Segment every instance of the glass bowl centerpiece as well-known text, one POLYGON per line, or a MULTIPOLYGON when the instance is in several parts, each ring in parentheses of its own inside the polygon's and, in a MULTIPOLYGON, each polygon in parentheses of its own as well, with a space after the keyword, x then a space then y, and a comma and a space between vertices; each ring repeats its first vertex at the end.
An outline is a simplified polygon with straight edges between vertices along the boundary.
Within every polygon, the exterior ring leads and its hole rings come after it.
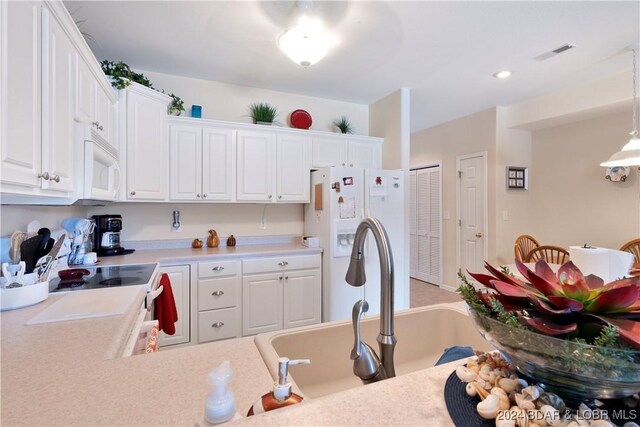
POLYGON ((517 268, 525 280, 518 279, 506 269, 499 270, 485 262, 485 267, 492 274, 468 273, 488 289, 478 290, 461 274, 462 284, 458 290, 470 307, 470 314, 483 337, 501 352, 518 370, 549 390, 568 398, 620 398, 640 392, 640 278, 625 278, 606 284, 598 276, 584 276, 574 264, 569 262, 561 266, 556 275, 544 260, 538 261, 533 271, 516 259, 517 268))

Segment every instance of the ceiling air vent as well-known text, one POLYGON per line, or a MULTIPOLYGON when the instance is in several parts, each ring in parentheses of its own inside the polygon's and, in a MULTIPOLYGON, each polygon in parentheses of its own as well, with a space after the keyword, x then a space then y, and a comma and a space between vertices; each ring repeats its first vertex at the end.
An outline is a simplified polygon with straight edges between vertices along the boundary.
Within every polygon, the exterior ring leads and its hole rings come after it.
POLYGON ((566 44, 557 48, 534 57, 535 60, 541 61, 546 60, 561 53, 565 52, 575 47, 575 45, 570 44, 566 44))

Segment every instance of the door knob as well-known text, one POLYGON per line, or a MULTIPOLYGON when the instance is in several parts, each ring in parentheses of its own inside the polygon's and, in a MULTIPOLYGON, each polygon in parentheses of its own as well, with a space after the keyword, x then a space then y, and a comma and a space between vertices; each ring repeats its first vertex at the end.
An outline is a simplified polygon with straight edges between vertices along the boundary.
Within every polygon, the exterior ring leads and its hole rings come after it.
POLYGON ((135 196, 136 192, 135 191, 131 191, 130 194, 131 196, 135 196))
POLYGON ((480 238, 484 235, 480 232, 479 232, 475 234, 475 237, 480 238))
POLYGON ((49 180, 50 178, 50 176, 48 172, 44 172, 39 174, 38 173, 38 178, 41 178, 45 180, 49 180))
POLYGON ((60 182, 60 176, 58 175, 53 175, 50 179, 55 182, 58 183, 60 182))

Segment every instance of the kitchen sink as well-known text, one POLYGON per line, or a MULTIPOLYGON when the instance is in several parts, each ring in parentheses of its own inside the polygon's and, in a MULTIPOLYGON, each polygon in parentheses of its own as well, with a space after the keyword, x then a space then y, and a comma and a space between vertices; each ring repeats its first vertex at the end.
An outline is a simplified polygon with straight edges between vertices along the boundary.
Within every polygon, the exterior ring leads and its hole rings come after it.
MULTIPOLYGON (((311 360, 311 365, 294 366, 290 368, 291 376, 298 389, 305 397, 314 398, 363 385, 360 379, 353 374, 350 353, 354 343, 353 329, 351 321, 338 321, 300 328, 261 334, 255 338, 255 342, 273 378, 277 378, 278 357, 288 357, 292 359, 307 358, 311 360)), ((445 348, 458 345, 469 346, 477 350, 487 351, 493 349, 478 333, 466 311, 466 306, 463 302, 434 305, 395 312, 395 335, 398 341, 395 350, 395 369, 398 376, 422 369, 433 367, 445 348)), ((379 316, 369 316, 362 319, 362 334, 365 341, 378 351, 377 336, 379 332, 379 316)))

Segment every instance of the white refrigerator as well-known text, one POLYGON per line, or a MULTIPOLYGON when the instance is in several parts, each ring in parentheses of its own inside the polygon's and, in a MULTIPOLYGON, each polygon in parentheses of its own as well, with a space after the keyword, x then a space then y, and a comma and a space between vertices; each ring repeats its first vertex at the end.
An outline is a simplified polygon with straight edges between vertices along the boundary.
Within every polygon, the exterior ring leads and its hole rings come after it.
POLYGON ((311 202, 305 206, 305 236, 318 236, 320 245, 323 249, 322 278, 322 322, 351 319, 352 306, 360 299, 367 299, 370 308, 366 315, 380 314, 380 271, 379 256, 373 235, 368 231, 365 245, 366 284, 361 287, 353 287, 345 282, 345 276, 350 260, 356 229, 363 218, 370 216, 378 219, 384 227, 389 238, 394 265, 394 308, 398 310, 409 308, 409 276, 404 270, 405 225, 405 212, 406 206, 403 170, 391 170, 331 167, 320 169, 311 173, 311 202))

